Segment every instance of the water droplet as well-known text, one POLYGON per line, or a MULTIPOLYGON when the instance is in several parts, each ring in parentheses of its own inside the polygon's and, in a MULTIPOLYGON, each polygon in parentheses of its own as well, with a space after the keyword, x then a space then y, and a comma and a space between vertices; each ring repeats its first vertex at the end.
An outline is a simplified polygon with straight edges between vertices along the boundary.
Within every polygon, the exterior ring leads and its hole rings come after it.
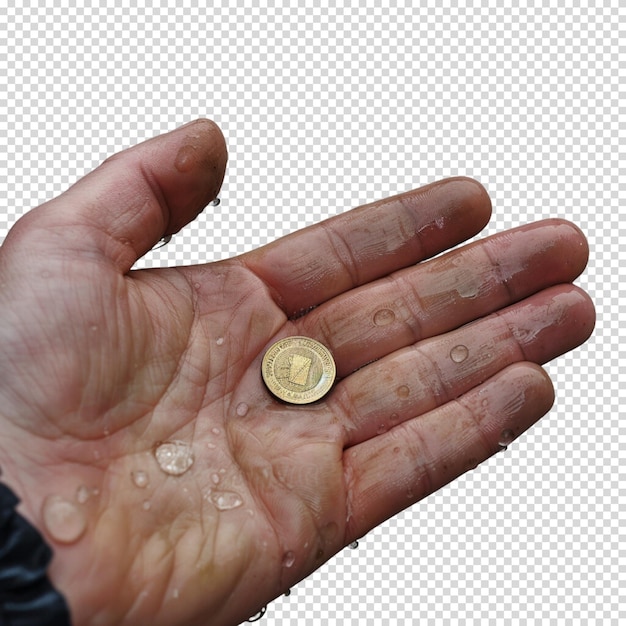
POLYGON ((87 525, 86 518, 82 509, 78 508, 76 504, 61 497, 56 495, 50 495, 45 498, 42 508, 42 516, 44 525, 51 536, 54 540, 60 543, 69 544, 76 542, 84 534, 87 525))
POLYGON ((175 599, 179 598, 179 591, 178 589, 174 589, 172 593, 172 597, 175 599))
POLYGON ((214 206, 218 206, 221 202, 221 199, 218 197, 215 198, 215 199, 210 202, 210 205, 216 207, 214 206))
POLYGON ((376 326, 385 326, 390 324, 395 321, 395 313, 390 309, 381 309, 374 314, 373 321, 376 326))
POLYGON ((359 545, 359 543, 356 539, 355 541, 351 542, 348 547, 352 550, 357 549, 359 545))
POLYGON ((468 348, 464 345, 458 345, 453 347, 450 353, 450 358, 456 363, 460 363, 466 360, 469 354, 468 348))
POLYGON ((212 492, 210 495, 210 499, 217 509, 222 511, 234 509, 242 505, 243 501, 240 495, 234 492, 223 491, 221 492, 212 492))
POLYGON ((222 346, 224 343, 224 338, 222 337, 220 337, 216 339, 216 343, 218 346, 222 346))
POLYGON ((197 150, 195 146, 191 145, 186 145, 181 147, 178 152, 174 162, 175 167, 179 172, 184 173, 189 171, 197 164, 197 150))
POLYGON ((91 325, 90 328, 90 330, 94 333, 98 331, 98 326, 96 325, 91 325))
POLYGON ((405 385, 401 385, 403 386, 398 387, 396 391, 397 395, 402 398, 405 398, 409 396, 410 390, 408 386, 405 385))
POLYGON ((201 287, 201 283, 199 282, 195 282, 194 284, 194 288, 197 290, 199 290, 201 287))
POLYGON ((149 483, 149 479, 148 475, 145 471, 141 470, 131 471, 131 478, 136 487, 143 488, 147 487, 149 483))
POLYGON ((77 488, 76 495, 76 501, 81 504, 85 504, 91 495, 92 490, 84 485, 82 485, 77 488))
POLYGON ((462 284, 457 287, 457 291, 462 298, 473 299, 478 295, 478 284, 469 282, 462 284))
POLYGON ((221 432, 219 428, 215 427, 211 429, 211 432, 215 435, 220 435, 221 432))
POLYGON ((151 509, 151 502, 148 500, 144 500, 142 504, 142 506, 143 510, 148 511, 151 509))
POLYGON ((384 424, 380 424, 377 429, 377 434, 380 435, 384 434, 387 430, 387 428, 384 424))
POLYGON ((188 471, 194 461, 193 453, 190 444, 182 441, 175 440, 162 443, 155 449, 155 457, 161 470, 170 475, 181 475, 188 471))
POLYGON ((464 471, 469 471, 477 468, 479 463, 478 459, 474 457, 470 457, 472 458, 467 459, 465 463, 465 466, 464 471))
POLYGON ((241 402, 243 403, 239 403, 236 409, 236 412, 238 416, 243 417, 248 413, 249 407, 247 403, 241 402))
POLYGON ((508 446, 512 443, 515 438, 515 435, 513 431, 509 429, 506 429, 501 432, 499 442, 499 446, 504 450, 506 450, 508 446))
POLYGON ((219 474, 215 473, 214 472, 211 476, 211 478, 212 482, 216 485, 219 484, 220 480, 220 478, 219 474))
POLYGON ((291 551, 287 551, 284 555, 282 561, 282 563, 283 567, 288 568, 292 567, 295 562, 295 554, 291 551))
POLYGON ((152 249, 152 250, 156 250, 163 247, 169 243, 172 239, 173 235, 171 234, 163 237, 152 249))
POLYGON ((258 613, 249 618, 246 622, 255 622, 260 620, 265 614, 267 610, 267 607, 263 607, 258 613))
POLYGON ((327 545, 331 543, 336 539, 339 532, 339 526, 334 522, 330 522, 321 529, 320 533, 323 545, 327 545))

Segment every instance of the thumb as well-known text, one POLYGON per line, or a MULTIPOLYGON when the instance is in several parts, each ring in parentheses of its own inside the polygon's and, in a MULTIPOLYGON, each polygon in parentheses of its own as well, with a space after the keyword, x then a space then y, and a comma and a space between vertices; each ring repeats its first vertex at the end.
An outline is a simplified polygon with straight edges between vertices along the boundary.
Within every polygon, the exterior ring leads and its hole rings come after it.
POLYGON ((195 218, 218 193, 223 180, 227 159, 227 151, 223 135, 215 123, 201 119, 114 155, 60 196, 27 213, 10 232, 3 245, 6 252, 17 248, 30 258, 38 258, 52 250, 70 258, 107 260, 124 273, 163 237, 176 232, 195 218))

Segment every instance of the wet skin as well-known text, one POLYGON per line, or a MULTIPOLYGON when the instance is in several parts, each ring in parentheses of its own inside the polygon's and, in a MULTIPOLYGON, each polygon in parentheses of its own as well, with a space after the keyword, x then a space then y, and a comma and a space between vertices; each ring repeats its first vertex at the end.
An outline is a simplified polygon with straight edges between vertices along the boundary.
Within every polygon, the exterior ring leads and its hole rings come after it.
POLYGON ((578 228, 559 219, 532 224, 450 250, 479 232, 489 220, 491 205, 484 188, 470 179, 451 179, 350 211, 235 259, 200 266, 130 271, 133 264, 162 238, 189 223, 218 194, 226 163, 226 145, 216 125, 203 119, 118 154, 57 198, 28 213, 10 232, 0 251, 0 459, 4 481, 22 498, 21 512, 42 531, 56 554, 49 575, 69 601, 75 624, 236 625, 379 523, 431 493, 510 443, 549 410, 554 398, 550 380, 539 365, 581 344, 593 330, 594 312, 589 298, 571 283, 584 268, 589 250, 578 228), (312 406, 287 406, 270 397, 261 380, 260 365, 265 349, 277 339, 292 335, 311 336, 332 349, 339 379, 327 397, 312 406))

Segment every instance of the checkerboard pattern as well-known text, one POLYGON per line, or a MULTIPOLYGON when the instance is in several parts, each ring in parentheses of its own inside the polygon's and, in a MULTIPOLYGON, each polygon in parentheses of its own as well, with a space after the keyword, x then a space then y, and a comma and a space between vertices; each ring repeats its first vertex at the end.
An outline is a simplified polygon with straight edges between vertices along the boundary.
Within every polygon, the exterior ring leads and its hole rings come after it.
POLYGON ((271 625, 529 624, 615 624, 626 619, 624 522, 625 395, 619 384, 626 374, 625 334, 619 323, 626 296, 624 120, 624 44, 626 11, 619 2, 532 2, 513 8, 502 2, 380 2, 237 2, 155 1, 147 8, 131 2, 84 3, 7 0, 0 5, 0 238, 22 213, 57 194, 112 153, 202 115, 218 121, 229 144, 230 162, 219 205, 207 211, 164 247, 145 256, 138 267, 196 263, 235 255, 350 207, 451 175, 462 174, 479 178, 492 195, 495 213, 487 234, 545 217, 558 216, 573 220, 588 234, 593 256, 579 283, 590 292, 598 307, 597 331, 586 345, 548 365, 558 396, 550 415, 501 454, 363 538, 357 550, 345 550, 285 596, 272 603, 260 623, 271 625))

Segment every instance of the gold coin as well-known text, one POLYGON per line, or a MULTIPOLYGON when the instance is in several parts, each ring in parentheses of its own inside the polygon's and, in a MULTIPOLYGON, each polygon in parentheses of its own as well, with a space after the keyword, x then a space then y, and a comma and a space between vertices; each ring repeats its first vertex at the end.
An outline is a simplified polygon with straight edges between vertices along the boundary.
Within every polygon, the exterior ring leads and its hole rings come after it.
POLYGON ((293 336, 278 341, 271 346, 265 354, 262 362, 262 377, 269 390, 278 398, 292 404, 306 404, 314 402, 326 395, 333 385, 336 374, 336 367, 331 353, 325 346, 317 341, 307 337, 293 336))

